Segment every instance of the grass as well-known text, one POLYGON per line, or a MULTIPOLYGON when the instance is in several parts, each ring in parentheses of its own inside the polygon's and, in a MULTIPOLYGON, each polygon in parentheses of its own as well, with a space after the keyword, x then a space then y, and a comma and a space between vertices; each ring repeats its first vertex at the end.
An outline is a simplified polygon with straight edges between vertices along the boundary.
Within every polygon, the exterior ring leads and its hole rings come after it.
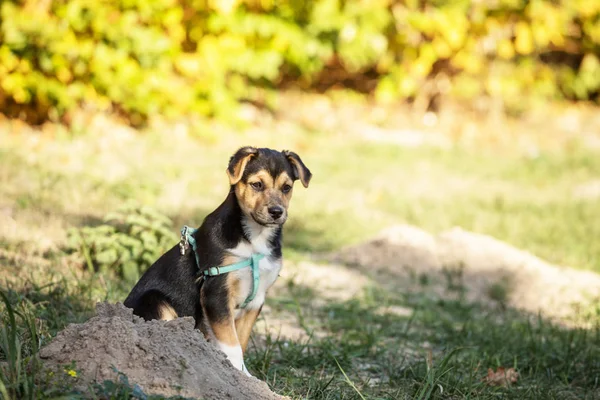
POLYGON ((600 326, 592 330, 560 327, 534 315, 524 315, 513 310, 487 309, 461 301, 447 301, 429 298, 421 293, 407 295, 385 292, 378 288, 367 292, 360 298, 345 302, 327 304, 315 309, 313 297, 308 295, 293 299, 306 311, 312 308, 309 329, 325 329, 329 334, 320 340, 313 336, 305 342, 292 342, 268 337, 266 346, 253 349, 249 363, 250 368, 281 392, 297 398, 310 394, 309 398, 323 399, 356 398, 383 399, 425 398, 429 399, 468 398, 487 399, 500 398, 529 399, 580 398, 595 399, 600 393, 600 326), (503 367, 515 367, 520 373, 518 384, 507 388, 490 386, 483 381, 489 368, 503 367), (410 307, 414 312, 404 317, 387 311, 394 306, 410 307))
MULTIPOLYGON (((107 134, 102 141, 92 136, 32 141, 0 131, 0 276, 0 288, 7 296, 1 308, 0 396, 6 399, 66 396, 72 389, 48 387, 32 366, 39 348, 69 323, 82 321, 92 315, 95 302, 123 300, 131 285, 114 278, 79 269, 63 253, 68 228, 99 225, 105 215, 127 200, 153 207, 173 218, 175 233, 182 224, 197 224, 227 193, 225 162, 234 149, 245 143, 263 143, 269 147, 296 149, 315 175, 308 191, 297 186, 285 235, 287 260, 303 261, 360 241, 395 223, 410 223, 435 233, 456 227, 494 236, 557 264, 600 272, 600 209, 598 197, 579 196, 580 188, 597 181, 600 174, 599 152, 576 144, 561 150, 542 151, 535 158, 518 152, 473 151, 459 146, 451 149, 424 147, 411 149, 368 142, 361 139, 303 132, 268 136, 238 134, 210 143, 151 134, 130 138, 107 134)), ((255 336, 246 362, 252 372, 280 393, 296 399, 428 399, 479 398, 549 399, 600 398, 600 310, 592 310, 584 316, 590 329, 567 327, 505 307, 510 282, 497 283, 488 290, 497 307, 468 303, 460 295, 454 301, 427 294, 427 276, 421 276, 414 291, 402 294, 375 284, 351 300, 320 299, 316 291, 304 283, 286 286, 267 300, 276 326, 279 317, 288 316, 306 333, 302 339, 292 340, 271 333, 255 336), (507 387, 491 387, 482 380, 489 368, 514 367, 520 374, 517 384, 507 387)), ((98 398, 128 398, 136 388, 117 376, 114 382, 90 389, 98 398)), ((450 270, 447 285, 456 285, 450 270)))

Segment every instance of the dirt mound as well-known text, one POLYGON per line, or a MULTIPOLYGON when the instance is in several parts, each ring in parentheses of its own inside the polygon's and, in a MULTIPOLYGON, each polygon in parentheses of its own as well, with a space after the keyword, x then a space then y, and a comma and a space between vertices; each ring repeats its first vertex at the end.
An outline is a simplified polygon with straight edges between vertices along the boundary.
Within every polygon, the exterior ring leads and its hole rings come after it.
POLYGON ((97 315, 83 324, 72 324, 58 334, 54 340, 39 352, 47 367, 61 371, 73 361, 79 374, 75 386, 85 389, 88 383, 94 381, 114 380, 116 376, 113 366, 128 377, 131 384, 138 384, 144 393, 210 399, 284 399, 269 390, 265 383, 255 378, 247 377, 232 366, 223 353, 207 342, 199 331, 194 328, 194 320, 190 318, 179 318, 172 321, 145 321, 133 315, 132 311, 119 303, 115 305, 100 302, 97 306, 97 315))
POLYGON ((573 305, 578 304, 583 307, 589 306, 600 297, 600 275, 592 272, 576 270, 552 265, 531 254, 489 236, 473 233, 456 228, 436 236, 413 226, 401 225, 386 229, 371 241, 344 249, 332 255, 330 260, 355 267, 382 284, 393 285, 400 290, 414 290, 429 291, 441 296, 459 292, 472 302, 502 302, 512 307, 535 313, 540 312, 545 316, 566 319, 573 317, 573 305))

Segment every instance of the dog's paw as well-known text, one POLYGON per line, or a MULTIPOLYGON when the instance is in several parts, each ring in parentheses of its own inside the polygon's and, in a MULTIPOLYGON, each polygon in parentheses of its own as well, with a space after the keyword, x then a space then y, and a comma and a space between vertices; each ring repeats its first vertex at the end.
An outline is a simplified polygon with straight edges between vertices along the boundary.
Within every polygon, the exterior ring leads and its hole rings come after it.
POLYGON ((245 365, 246 364, 242 364, 242 368, 241 371, 246 374, 245 375, 249 377, 253 377, 254 376, 250 374, 245 365))

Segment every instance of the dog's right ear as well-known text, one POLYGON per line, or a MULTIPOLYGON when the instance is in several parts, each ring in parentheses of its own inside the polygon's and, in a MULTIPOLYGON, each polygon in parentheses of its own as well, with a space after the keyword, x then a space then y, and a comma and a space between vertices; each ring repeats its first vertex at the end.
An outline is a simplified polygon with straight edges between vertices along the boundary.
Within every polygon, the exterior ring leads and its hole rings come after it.
POLYGON ((240 181, 243 175, 246 166, 249 160, 259 152, 256 148, 250 146, 246 146, 239 149, 230 159, 229 164, 227 169, 227 173, 231 185, 234 185, 240 181))

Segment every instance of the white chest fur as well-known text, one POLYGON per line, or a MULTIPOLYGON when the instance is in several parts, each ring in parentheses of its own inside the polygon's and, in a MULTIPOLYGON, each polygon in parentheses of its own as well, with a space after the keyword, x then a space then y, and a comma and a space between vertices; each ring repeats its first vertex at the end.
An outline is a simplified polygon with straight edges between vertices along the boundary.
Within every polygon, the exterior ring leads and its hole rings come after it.
MULTIPOLYGON (((261 307, 264 302, 267 290, 273 285, 279 275, 282 265, 281 258, 274 258, 271 253, 270 241, 275 232, 275 228, 267 227, 263 227, 256 224, 246 224, 245 226, 250 242, 244 240, 240 241, 236 247, 226 250, 232 255, 236 256, 241 260, 250 258, 253 253, 263 254, 264 256, 259 262, 259 270, 260 276, 257 290, 254 299, 246 305, 245 309, 257 309, 261 307)), ((238 297, 236 301, 238 305, 242 304, 250 294, 253 288, 253 281, 251 268, 244 268, 233 272, 239 281, 239 286, 238 297)))

